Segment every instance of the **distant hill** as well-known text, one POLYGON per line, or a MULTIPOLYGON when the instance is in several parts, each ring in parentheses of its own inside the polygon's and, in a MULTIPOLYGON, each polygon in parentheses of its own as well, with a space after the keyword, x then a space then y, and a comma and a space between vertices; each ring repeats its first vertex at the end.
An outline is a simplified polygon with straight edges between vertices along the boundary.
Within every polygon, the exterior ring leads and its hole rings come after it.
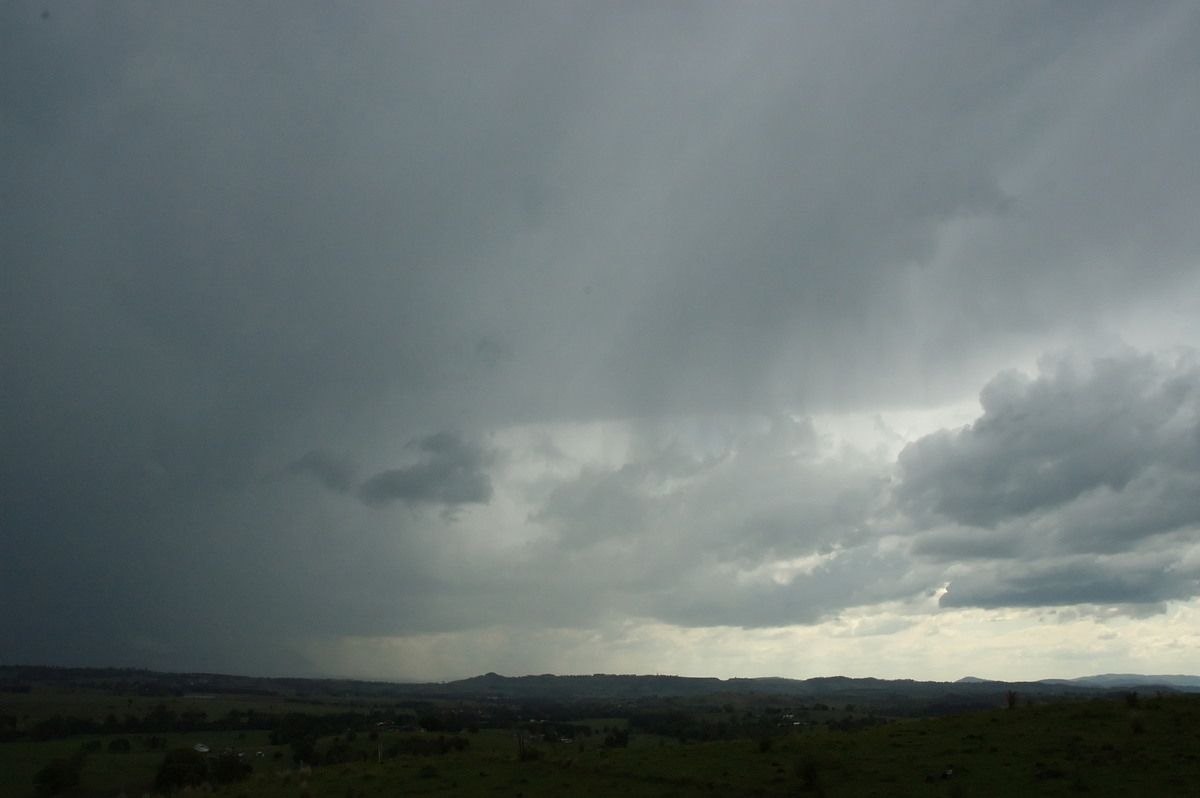
POLYGON ((1161 687, 1167 687, 1186 692, 1200 692, 1200 676, 1190 675, 1153 675, 1131 674, 1104 674, 1071 679, 1042 679, 1039 683, 1051 685, 1068 685, 1106 689, 1161 687))
POLYGON ((622 675, 604 674, 559 676, 550 674, 512 677, 490 673, 480 676, 442 683, 405 686, 405 693, 426 695, 432 698, 482 698, 496 700, 546 699, 564 701, 638 699, 652 697, 680 697, 714 695, 765 695, 794 696, 820 701, 860 701, 899 703, 932 707, 993 706, 1004 703, 1007 691, 1015 690, 1026 696, 1054 697, 1104 692, 1111 688, 1100 685, 1042 682, 999 682, 970 677, 956 682, 932 682, 836 676, 798 680, 776 677, 726 679, 661 675, 622 675))
POLYGON ((403 691, 438 697, 482 697, 496 699, 552 699, 557 700, 636 699, 657 696, 679 696, 768 694, 802 696, 818 700, 838 698, 888 699, 902 696, 927 702, 944 698, 952 703, 991 696, 1003 696, 1012 689, 1026 696, 1063 696, 1105 692, 1134 688, 1158 688, 1165 691, 1200 692, 1200 676, 1175 675, 1155 676, 1132 674, 1111 674, 1064 680, 1049 679, 1025 682, 1007 682, 968 676, 954 682, 942 682, 830 676, 798 680, 778 677, 720 679, 712 677, 687 677, 667 675, 617 675, 613 674, 505 676, 493 673, 450 682, 406 685, 403 691))
POLYGON ((461 680, 436 683, 406 683, 336 679, 273 678, 194 673, 165 673, 139 669, 93 668, 64 668, 41 666, 0 666, 0 692, 25 691, 35 682, 147 695, 226 694, 360 696, 397 696, 501 700, 638 700, 643 698, 718 695, 796 696, 824 702, 852 702, 858 700, 888 704, 932 707, 993 706, 1004 703, 1007 691, 1016 691, 1024 697, 1066 697, 1122 690, 1155 688, 1167 692, 1200 692, 1200 676, 1174 675, 1105 674, 1074 679, 1050 679, 1028 682, 1004 682, 969 676, 954 682, 895 680, 833 676, 804 679, 687 677, 670 675, 625 675, 617 674, 504 676, 493 672, 461 680))

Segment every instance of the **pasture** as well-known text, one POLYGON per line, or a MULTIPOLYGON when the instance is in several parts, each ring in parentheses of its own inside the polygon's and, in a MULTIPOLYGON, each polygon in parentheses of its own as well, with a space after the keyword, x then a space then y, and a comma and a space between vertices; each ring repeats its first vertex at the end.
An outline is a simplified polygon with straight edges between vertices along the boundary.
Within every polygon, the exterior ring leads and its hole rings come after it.
MULTIPOLYGON (((852 732, 774 727, 755 738, 694 742, 633 731, 618 717, 574 721, 596 731, 566 741, 556 734, 539 734, 540 723, 516 721, 511 728, 484 728, 451 732, 419 731, 386 723, 312 738, 311 767, 295 760, 297 745, 280 743, 280 732, 261 729, 72 736, 49 740, 20 739, 0 744, 0 796, 35 798, 35 774, 49 762, 88 748, 78 784, 61 793, 74 798, 138 798, 153 791, 155 774, 166 750, 203 743, 212 752, 242 752, 250 772, 242 782, 186 788, 189 798, 365 798, 396 795, 495 796, 629 795, 634 796, 887 796, 1163 796, 1193 796, 1200 779, 1200 695, 1165 695, 1056 702, 922 720, 891 721, 852 732), (620 745, 605 744, 605 730, 630 734, 620 745), (128 752, 112 744, 128 739, 128 752)), ((86 712, 98 722, 122 708, 152 714, 161 706, 174 717, 244 717, 248 709, 284 708, 280 700, 183 697, 125 705, 111 695, 33 693, 0 696, 0 712, 20 726, 66 712, 86 712)), ((297 702, 285 704, 294 717, 353 711, 402 711, 384 702, 297 702)))

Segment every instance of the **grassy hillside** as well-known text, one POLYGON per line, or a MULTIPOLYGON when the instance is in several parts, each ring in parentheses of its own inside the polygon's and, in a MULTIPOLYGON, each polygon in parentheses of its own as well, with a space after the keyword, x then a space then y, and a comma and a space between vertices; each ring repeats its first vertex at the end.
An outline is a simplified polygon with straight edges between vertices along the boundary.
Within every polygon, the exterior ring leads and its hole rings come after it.
MULTIPOLYGON (((201 741, 214 750, 244 751, 253 771, 247 780, 224 786, 189 789, 187 796, 354 798, 397 795, 484 796, 640 795, 651 796, 1007 796, 1019 795, 1192 796, 1200 779, 1200 695, 1170 695, 1138 699, 1131 695, 1126 700, 1102 699, 1032 705, 928 720, 898 721, 853 732, 776 729, 757 738, 700 743, 680 743, 678 739, 633 733, 627 747, 605 747, 601 733, 565 742, 524 731, 486 728, 474 733, 442 734, 386 729, 375 734, 325 736, 315 742, 322 762, 341 758, 341 763, 302 768, 293 764, 291 747, 271 744, 267 731, 165 734, 167 747, 190 747, 201 741)), ((0 744, 0 796, 34 797, 33 775, 49 761, 89 746, 79 785, 64 792, 71 796, 140 796, 151 788, 163 750, 146 750, 139 735, 88 736, 46 741, 17 741, 0 744), (130 752, 109 750, 112 739, 130 739, 130 752)), ((616 730, 620 720, 602 720, 616 730)))

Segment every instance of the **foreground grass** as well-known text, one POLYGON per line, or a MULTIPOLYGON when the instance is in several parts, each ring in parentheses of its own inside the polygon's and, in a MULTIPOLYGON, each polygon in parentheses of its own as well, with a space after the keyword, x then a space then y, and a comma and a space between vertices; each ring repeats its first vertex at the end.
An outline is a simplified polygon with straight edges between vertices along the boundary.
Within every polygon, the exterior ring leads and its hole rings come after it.
MULTIPOLYGON (((356 741, 355 746, 370 760, 299 770, 268 748, 248 780, 232 786, 188 790, 189 797, 262 798, 363 798, 398 795, 461 796, 557 796, 578 794, 656 796, 814 796, 866 798, 873 796, 1134 796, 1194 796, 1200 777, 1200 696, 1163 696, 1134 702, 1101 700, 1042 705, 882 726, 858 732, 803 733, 757 740, 686 744, 650 737, 633 738, 628 749, 603 749, 596 740, 526 746, 537 752, 532 759, 519 760, 517 741, 507 732, 492 729, 469 735, 468 749, 442 755, 377 761, 378 742, 356 741)), ((149 787, 162 753, 146 752, 123 754, 103 750, 90 756, 75 796, 141 796, 149 787)), ((0 795, 32 796, 32 773, 49 759, 79 749, 79 740, 0 744, 0 795)), ((209 735, 209 744, 253 749, 263 740, 209 735)), ((172 744, 191 744, 193 735, 172 735, 172 744)))

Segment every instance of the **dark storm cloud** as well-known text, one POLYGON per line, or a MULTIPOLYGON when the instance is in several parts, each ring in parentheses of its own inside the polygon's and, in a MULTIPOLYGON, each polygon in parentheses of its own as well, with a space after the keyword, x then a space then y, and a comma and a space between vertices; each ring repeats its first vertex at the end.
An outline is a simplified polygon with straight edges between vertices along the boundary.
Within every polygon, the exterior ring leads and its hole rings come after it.
POLYGON ((0 546, 0 649, 16 659, 143 664, 141 651, 170 667, 296 669, 283 637, 466 628, 519 618, 581 624, 603 611, 752 625, 804 618, 913 587, 877 538, 916 519, 919 574, 942 574, 929 541, 982 534, 975 557, 1031 557, 1035 527, 1062 553, 1124 552, 1130 540, 1178 536, 1195 521, 1195 468, 1184 417, 1195 401, 1187 368, 1118 359, 1111 372, 993 381, 978 428, 927 438, 904 455, 895 507, 880 467, 818 458, 784 426, 716 453, 703 443, 644 440, 645 449, 560 472, 535 460, 497 464, 476 441, 523 424, 552 426, 708 414, 780 416, 953 402, 1025 355, 1133 322, 1191 344, 1200 189, 1197 16, 1194 4, 877 4, 773 4, 750 14, 730 4, 289 3, 288 7, 64 3, 43 21, 43 3, 0 3, 0 546), (528 517, 509 548, 448 514, 376 512, 391 502, 528 517), (828 556, 824 570, 769 571, 773 561, 828 556))
POLYGON ((359 486, 357 494, 366 505, 373 507, 381 507, 399 500, 410 504, 435 503, 450 506, 474 503, 485 504, 491 499, 493 491, 491 479, 484 470, 490 458, 483 449, 463 442, 453 435, 443 432, 418 440, 417 447, 429 456, 427 461, 404 468, 384 471, 366 480, 359 486))

